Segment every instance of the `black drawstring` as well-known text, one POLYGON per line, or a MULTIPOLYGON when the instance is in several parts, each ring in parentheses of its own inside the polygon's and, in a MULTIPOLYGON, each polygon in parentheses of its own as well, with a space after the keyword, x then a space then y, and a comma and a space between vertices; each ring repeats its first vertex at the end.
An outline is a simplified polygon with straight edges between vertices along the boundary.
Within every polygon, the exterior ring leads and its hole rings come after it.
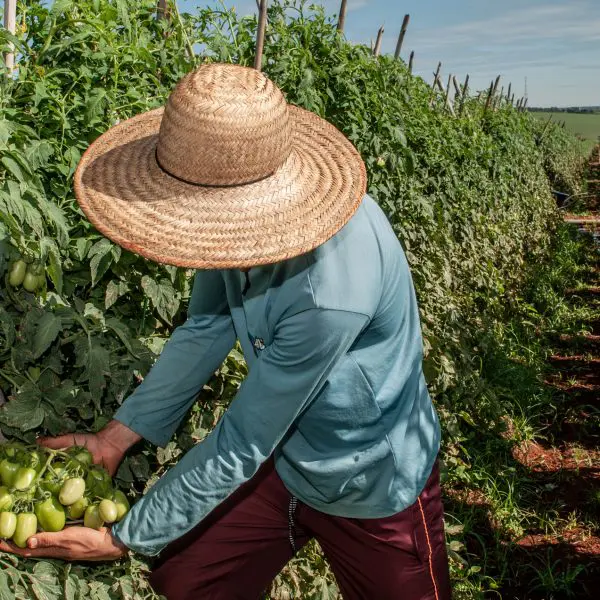
POLYGON ((294 555, 297 551, 295 540, 296 530, 295 523, 294 519, 298 501, 296 497, 291 496, 289 505, 288 510, 288 525, 289 539, 294 555))
POLYGON ((245 284, 244 288, 242 292, 242 295, 245 296, 247 292, 250 287, 250 281, 248 271, 247 271, 243 274, 245 274, 245 284))

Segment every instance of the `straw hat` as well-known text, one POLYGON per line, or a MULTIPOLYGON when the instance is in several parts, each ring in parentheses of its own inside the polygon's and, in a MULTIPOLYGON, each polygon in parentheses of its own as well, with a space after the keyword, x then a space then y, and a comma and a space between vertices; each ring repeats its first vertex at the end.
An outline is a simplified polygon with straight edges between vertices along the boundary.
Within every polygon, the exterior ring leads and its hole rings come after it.
POLYGON ((221 64, 206 64, 182 78, 172 93, 165 107, 140 114, 109 129, 87 149, 75 173, 75 195, 85 214, 100 232, 121 246, 157 262, 192 268, 240 268, 272 263, 306 253, 332 237, 352 216, 366 191, 365 165, 355 148, 335 127, 308 111, 287 104, 281 91, 263 74, 251 68, 221 64))

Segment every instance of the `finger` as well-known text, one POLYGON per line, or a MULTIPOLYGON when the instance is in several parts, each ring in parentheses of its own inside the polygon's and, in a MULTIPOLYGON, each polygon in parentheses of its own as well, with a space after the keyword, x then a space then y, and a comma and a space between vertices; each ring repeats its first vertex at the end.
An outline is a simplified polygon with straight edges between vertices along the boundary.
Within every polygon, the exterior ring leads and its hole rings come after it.
POLYGON ((31 537, 27 541, 27 547, 32 550, 48 549, 49 548, 60 550, 65 548, 66 544, 64 538, 68 536, 68 530, 64 530, 58 533, 46 532, 38 533, 31 537), (64 536, 66 532, 67 536, 64 536))
POLYGON ((7 542, 3 540, 0 540, 0 551, 10 553, 16 554, 20 554, 24 551, 19 548, 13 544, 7 542))
POLYGON ((71 434, 72 435, 65 435, 57 437, 41 437, 37 439, 37 443, 46 447, 53 449, 60 449, 69 447, 74 445, 78 445, 77 440, 75 435, 71 434))
POLYGON ((19 547, 12 543, 1 541, 0 544, 0 549, 2 552, 6 552, 18 555, 27 558, 32 556, 31 552, 28 548, 23 549, 19 547))

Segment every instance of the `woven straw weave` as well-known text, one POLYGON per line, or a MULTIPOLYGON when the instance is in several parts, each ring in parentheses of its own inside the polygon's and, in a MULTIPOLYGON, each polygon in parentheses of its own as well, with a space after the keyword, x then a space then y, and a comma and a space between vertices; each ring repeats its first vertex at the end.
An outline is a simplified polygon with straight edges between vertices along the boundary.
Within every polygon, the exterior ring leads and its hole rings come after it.
POLYGON ((333 236, 351 217, 365 193, 366 181, 364 163, 351 143, 333 126, 312 113, 287 104, 280 90, 264 75, 256 70, 232 65, 205 64, 182 79, 170 96, 166 106, 137 116, 112 127, 87 149, 75 174, 75 194, 83 210, 98 230, 116 243, 154 261, 192 268, 240 268, 277 262, 309 251, 333 236))

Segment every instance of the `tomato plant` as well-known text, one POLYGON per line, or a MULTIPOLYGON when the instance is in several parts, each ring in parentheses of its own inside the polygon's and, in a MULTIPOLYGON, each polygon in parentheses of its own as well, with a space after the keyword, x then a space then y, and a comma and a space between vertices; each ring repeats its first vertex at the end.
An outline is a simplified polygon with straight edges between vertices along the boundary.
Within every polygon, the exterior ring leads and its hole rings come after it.
MULTIPOLYGON (((173 13, 172 20, 156 20, 156 0, 56 0, 52 3, 30 0, 19 4, 20 27, 14 39, 0 32, 0 51, 14 41, 19 59, 17 72, 0 86, 0 278, 9 285, 0 285, 0 386, 10 399, 0 411, 0 425, 7 438, 32 443, 36 435, 99 430, 147 372, 173 328, 185 318, 191 272, 151 263, 116 246, 93 229, 74 202, 72 180, 75 167, 89 143, 117 121, 162 105, 177 81, 203 59, 253 64, 256 18, 230 10, 202 8, 195 15, 173 13), (190 58, 189 46, 202 48, 202 53, 190 58)), ((369 173, 369 192, 385 210, 406 251, 419 297, 426 355, 426 375, 444 424, 448 455, 457 467, 465 469, 460 443, 471 424, 494 423, 506 401, 475 396, 486 339, 481 332, 493 330, 518 307, 520 294, 532 266, 547 261, 557 217, 550 186, 572 193, 579 189, 583 164, 580 144, 558 126, 545 126, 505 104, 486 112, 475 94, 468 98, 462 118, 453 118, 425 81, 410 74, 403 63, 384 56, 375 59, 367 46, 347 43, 321 9, 302 1, 270 2, 263 69, 285 91, 288 100, 330 120, 352 140, 364 158, 369 173)), ((67 479, 82 478, 85 492, 66 509, 67 517, 100 523, 98 501, 113 500, 120 520, 134 497, 153 483, 179 456, 209 433, 247 372, 242 356, 235 349, 207 387, 173 442, 157 452, 146 446, 123 462, 115 480, 127 495, 90 467, 90 456, 80 449, 49 464, 38 485, 46 494, 59 495, 67 479)), ((144 576, 146 565, 134 557, 108 571, 74 565, 65 569, 45 560, 35 564, 22 561, 0 574, 0 586, 10 598, 151 598, 144 576)), ((279 577, 275 587, 308 600, 335 594, 335 585, 325 563, 312 545, 296 560, 293 575, 279 577)), ((0 466, 1 483, 11 490, 19 469, 43 469, 43 464, 24 463, 20 447, 5 447, 0 466)), ((19 510, 39 499, 20 499, 19 510)))

